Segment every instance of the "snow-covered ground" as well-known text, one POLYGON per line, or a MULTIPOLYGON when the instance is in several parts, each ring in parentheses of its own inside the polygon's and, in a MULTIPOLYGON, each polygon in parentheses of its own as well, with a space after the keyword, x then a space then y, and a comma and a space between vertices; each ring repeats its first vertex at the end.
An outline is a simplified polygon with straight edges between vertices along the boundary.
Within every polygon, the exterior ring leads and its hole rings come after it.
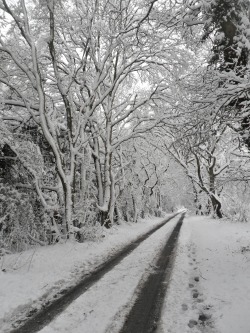
MULTIPOLYGON (((173 271, 163 307, 161 319, 158 328, 158 333, 237 333, 250 333, 250 222, 245 224, 214 220, 203 217, 191 217, 185 219, 180 234, 173 271)), ((0 309, 2 317, 0 324, 0 332, 8 332, 10 322, 15 319, 18 312, 32 305, 42 304, 46 297, 50 298, 62 288, 77 281, 84 272, 89 272, 119 249, 150 229, 162 220, 158 219, 137 224, 123 225, 105 233, 104 237, 98 243, 88 242, 83 244, 69 243, 31 250, 18 255, 5 256, 1 263, 0 284, 0 309)), ((160 252, 179 217, 176 217, 152 235, 135 250, 68 307, 65 311, 40 332, 45 333, 65 332, 103 333, 118 333, 124 319, 135 299, 134 293, 154 268, 153 262, 160 252)))
POLYGON ((195 333, 199 332, 214 333, 250 333, 250 327, 250 233, 250 223, 245 224, 214 220, 200 217, 186 218, 181 230, 174 268, 163 310, 159 332, 170 333, 195 333))
POLYGON ((157 218, 156 219, 144 220, 136 224, 132 223, 128 223, 116 226, 109 230, 101 229, 97 229, 99 242, 74 243, 58 244, 47 247, 37 247, 28 251, 13 255, 6 255, 0 258, 0 332, 8 332, 10 327, 11 322, 21 319, 29 309, 40 307, 62 289, 70 285, 74 285, 83 275, 91 272, 119 250, 160 223, 163 219, 157 218))

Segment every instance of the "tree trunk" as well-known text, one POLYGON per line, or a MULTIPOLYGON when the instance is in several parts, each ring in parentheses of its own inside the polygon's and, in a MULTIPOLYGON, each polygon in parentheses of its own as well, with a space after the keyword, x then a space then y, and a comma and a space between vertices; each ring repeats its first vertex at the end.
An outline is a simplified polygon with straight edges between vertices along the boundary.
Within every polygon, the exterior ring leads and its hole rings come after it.
POLYGON ((64 197, 64 201, 65 225, 66 237, 72 240, 74 239, 74 235, 72 218, 73 208, 72 193, 72 189, 71 184, 63 183, 64 197))
POLYGON ((101 225, 108 229, 111 228, 112 224, 112 222, 110 218, 109 213, 108 211, 100 211, 100 219, 101 225))
POLYGON ((216 197, 212 195, 211 197, 211 201, 214 213, 215 213, 218 218, 222 218, 223 216, 221 209, 221 203, 216 197))
POLYGON ((134 210, 133 214, 134 212, 133 217, 133 222, 137 223, 138 221, 138 212, 137 203, 135 198, 132 194, 133 209, 134 210))
POLYGON ((216 194, 215 185, 215 181, 216 177, 214 173, 214 163, 209 169, 209 179, 210 185, 209 183, 210 191, 210 198, 213 210, 213 211, 219 219, 223 217, 221 210, 221 203, 216 197, 215 192, 216 194))

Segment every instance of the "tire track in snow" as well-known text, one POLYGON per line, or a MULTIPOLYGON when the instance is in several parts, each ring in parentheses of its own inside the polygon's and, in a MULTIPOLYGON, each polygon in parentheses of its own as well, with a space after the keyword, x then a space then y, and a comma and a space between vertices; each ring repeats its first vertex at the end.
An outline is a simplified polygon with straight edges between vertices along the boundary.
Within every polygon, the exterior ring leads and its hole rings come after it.
POLYGON ((163 250, 160 255, 156 264, 157 269, 150 275, 140 290, 138 297, 127 318, 123 327, 119 333, 129 333, 133 332, 140 333, 150 333, 155 332, 157 328, 157 324, 161 314, 161 310, 168 283, 168 279, 171 270, 173 259, 173 254, 180 230, 185 214, 182 215, 172 232, 163 250))
POLYGON ((75 300, 90 288, 94 284, 100 280, 104 275, 110 271, 141 244, 144 241, 154 233, 180 213, 177 213, 164 220, 158 225, 121 250, 115 255, 110 258, 96 269, 95 271, 85 277, 76 285, 66 290, 62 290, 63 295, 56 299, 51 303, 28 319, 18 327, 13 329, 8 333, 34 333, 38 332, 43 328, 49 324, 53 319, 61 313, 75 300))

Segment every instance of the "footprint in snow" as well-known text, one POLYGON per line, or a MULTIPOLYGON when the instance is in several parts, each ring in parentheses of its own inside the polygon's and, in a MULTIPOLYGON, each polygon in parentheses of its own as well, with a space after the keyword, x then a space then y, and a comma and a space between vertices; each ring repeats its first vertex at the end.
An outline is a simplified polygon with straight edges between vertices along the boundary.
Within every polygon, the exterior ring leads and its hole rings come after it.
POLYGON ((182 303, 182 309, 183 311, 187 311, 188 309, 188 305, 184 303, 183 305, 182 303))
POLYGON ((188 325, 191 329, 192 328, 198 324, 198 322, 196 320, 192 319, 190 320, 189 321, 188 325))

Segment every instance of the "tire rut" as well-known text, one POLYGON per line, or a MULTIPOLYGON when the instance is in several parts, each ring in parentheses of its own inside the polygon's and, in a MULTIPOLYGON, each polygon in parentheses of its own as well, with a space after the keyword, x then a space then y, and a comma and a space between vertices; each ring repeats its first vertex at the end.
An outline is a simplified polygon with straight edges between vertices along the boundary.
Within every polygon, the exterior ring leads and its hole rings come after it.
POLYGON ((94 284, 98 281, 107 273, 111 270, 127 256, 134 250, 145 240, 162 227, 180 213, 177 213, 165 219, 158 225, 149 231, 121 250, 115 255, 110 258, 105 262, 99 266, 96 270, 88 275, 83 276, 83 279, 79 283, 74 286, 67 289, 61 291, 62 296, 54 300, 40 311, 36 313, 30 318, 21 323, 19 327, 13 329, 8 333, 34 333, 38 332, 43 328, 49 324, 54 318, 64 311, 67 307, 71 303, 85 292, 94 284))
POLYGON ((158 259, 156 265, 156 269, 148 278, 142 287, 139 293, 136 301, 127 317, 123 327, 119 333, 129 333, 133 332, 140 333, 151 333, 156 331, 158 322, 160 318, 163 301, 165 296, 172 267, 173 261, 173 254, 180 230, 185 214, 182 215, 167 241, 167 242, 158 259))

